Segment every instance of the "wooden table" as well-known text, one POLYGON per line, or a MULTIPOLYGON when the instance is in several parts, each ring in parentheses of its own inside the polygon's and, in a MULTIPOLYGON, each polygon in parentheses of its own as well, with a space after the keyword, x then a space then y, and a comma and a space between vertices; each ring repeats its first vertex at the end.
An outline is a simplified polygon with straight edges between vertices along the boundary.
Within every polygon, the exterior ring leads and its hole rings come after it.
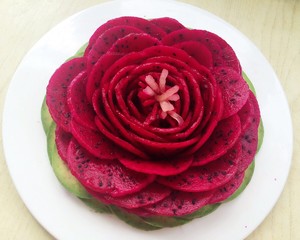
MULTIPOLYGON (((246 35, 250 40, 254 42, 266 57, 273 67, 279 78, 286 94, 291 111, 294 127, 294 147, 292 168, 285 188, 275 207, 265 220, 247 239, 252 240, 271 240, 277 240, 300 239, 299 225, 300 221, 300 188, 298 184, 300 180, 300 151, 298 147, 300 142, 300 89, 299 85, 300 67, 300 1, 296 0, 215 0, 211 1, 201 0, 185 0, 185 2, 198 6, 209 11, 230 23, 246 35)), ((18 65, 25 54, 45 33, 61 21, 73 14, 90 6, 103 2, 99 0, 28 0, 24 1, 16 0, 0 0, 0 112, 2 113, 7 87, 18 65)), ((1 144, 0 154, 0 239, 40 239, 52 239, 50 234, 46 232, 32 216, 21 200, 11 180, 3 154, 3 149, 1 144)))

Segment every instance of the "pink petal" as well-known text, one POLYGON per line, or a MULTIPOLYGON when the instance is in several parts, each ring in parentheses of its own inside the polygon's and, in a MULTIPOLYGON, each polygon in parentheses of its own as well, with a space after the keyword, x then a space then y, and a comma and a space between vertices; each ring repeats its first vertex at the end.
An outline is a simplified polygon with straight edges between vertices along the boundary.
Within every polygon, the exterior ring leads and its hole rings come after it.
POLYGON ((160 104, 161 108, 163 112, 166 112, 174 110, 174 106, 168 101, 161 101, 160 104))
POLYGON ((159 101, 165 101, 174 94, 178 92, 179 88, 180 87, 176 85, 170 88, 162 94, 158 96, 156 96, 156 100, 159 101))
POLYGON ((179 94, 174 94, 167 99, 170 101, 176 101, 180 99, 180 98, 179 94))
POLYGON ((163 92, 165 91, 166 79, 168 74, 168 70, 164 69, 163 68, 161 75, 160 74, 159 85, 160 91, 163 92))
POLYGON ((151 75, 147 75, 145 79, 146 82, 149 86, 154 92, 159 93, 159 87, 155 80, 151 75))
POLYGON ((179 125, 183 124, 184 120, 183 119, 180 115, 173 111, 169 111, 168 114, 179 123, 177 124, 179 125))
POLYGON ((154 96, 155 94, 155 93, 152 89, 152 87, 151 89, 148 85, 144 90, 143 88, 143 92, 150 96, 154 96))

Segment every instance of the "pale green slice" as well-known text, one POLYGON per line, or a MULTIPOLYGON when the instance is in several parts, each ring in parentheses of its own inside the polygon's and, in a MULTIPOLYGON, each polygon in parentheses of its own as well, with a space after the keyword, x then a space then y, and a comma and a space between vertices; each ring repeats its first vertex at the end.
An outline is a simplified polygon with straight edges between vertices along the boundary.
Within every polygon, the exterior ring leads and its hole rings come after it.
POLYGON ((110 208, 111 207, 103 203, 92 197, 92 198, 87 199, 89 198, 83 199, 82 197, 81 200, 89 207, 95 211, 101 213, 110 213, 112 212, 110 208))
POLYGON ((49 112, 45 97, 44 98, 41 109, 41 118, 43 127, 45 134, 47 134, 50 127, 53 122, 54 124, 54 122, 49 112))
POLYGON ((69 192, 78 197, 83 198, 88 198, 92 197, 90 195, 80 183, 71 173, 68 167, 64 161, 63 161, 59 155, 56 147, 55 138, 55 129, 56 127, 54 123, 50 126, 47 136, 48 150, 48 152, 49 158, 54 172, 57 178, 60 182, 69 192))
POLYGON ((111 209, 113 213, 114 214, 121 220, 134 227, 140 229, 148 231, 160 229, 160 227, 157 227, 147 223, 140 217, 134 214, 129 213, 114 206, 110 206, 111 209))

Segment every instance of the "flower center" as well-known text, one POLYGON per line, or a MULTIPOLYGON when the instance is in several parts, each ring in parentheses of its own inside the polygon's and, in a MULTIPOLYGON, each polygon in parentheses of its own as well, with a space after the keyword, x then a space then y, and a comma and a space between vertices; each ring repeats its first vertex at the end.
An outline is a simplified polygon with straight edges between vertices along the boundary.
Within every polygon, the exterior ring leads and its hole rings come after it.
POLYGON ((168 70, 164 69, 163 69, 161 73, 157 84, 156 80, 152 77, 154 76, 148 75, 146 76, 145 81, 147 85, 143 90, 143 92, 147 97, 146 99, 142 99, 144 100, 144 104, 147 104, 147 100, 150 104, 153 103, 158 102, 160 106, 159 116, 161 119, 165 119, 168 115, 169 116, 177 121, 178 125, 182 125, 183 121, 182 117, 177 113, 176 112, 173 103, 177 101, 181 98, 180 97, 178 93, 179 89, 179 88, 178 84, 168 88, 166 84, 166 82, 168 74, 168 70))

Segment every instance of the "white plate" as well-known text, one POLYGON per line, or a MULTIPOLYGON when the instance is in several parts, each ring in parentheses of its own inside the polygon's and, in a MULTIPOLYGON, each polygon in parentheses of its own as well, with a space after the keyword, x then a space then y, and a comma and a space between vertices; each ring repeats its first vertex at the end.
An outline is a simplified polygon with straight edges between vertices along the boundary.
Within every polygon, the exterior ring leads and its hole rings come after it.
POLYGON ((271 210, 281 193, 287 178, 291 162, 292 146, 292 126, 287 102, 279 82, 270 65, 256 47, 244 36, 234 28, 222 20, 207 12, 195 7, 174 1, 164 1, 154 0, 148 1, 130 0, 105 3, 85 10, 64 21, 45 35, 27 54, 18 68, 11 82, 5 103, 3 123, 3 140, 6 159, 10 173, 18 192, 28 208, 36 219, 57 239, 128 239, 132 240, 137 239, 206 239, 243 239, 257 227, 271 210), (134 15, 147 18, 167 16, 174 17, 189 27, 206 29, 214 32, 225 38, 235 50, 241 62, 243 68, 255 85, 265 127, 265 138, 262 148, 257 157, 255 174, 249 186, 240 197, 230 203, 224 204, 216 211, 207 217, 195 220, 181 227, 150 232, 146 232, 134 229, 112 216, 94 213, 74 197, 70 196, 61 186, 56 179, 49 164, 46 149, 46 139, 44 135, 40 118, 40 110, 47 83, 52 73, 63 61, 74 53, 89 37, 96 28, 107 20, 122 15, 134 15))

